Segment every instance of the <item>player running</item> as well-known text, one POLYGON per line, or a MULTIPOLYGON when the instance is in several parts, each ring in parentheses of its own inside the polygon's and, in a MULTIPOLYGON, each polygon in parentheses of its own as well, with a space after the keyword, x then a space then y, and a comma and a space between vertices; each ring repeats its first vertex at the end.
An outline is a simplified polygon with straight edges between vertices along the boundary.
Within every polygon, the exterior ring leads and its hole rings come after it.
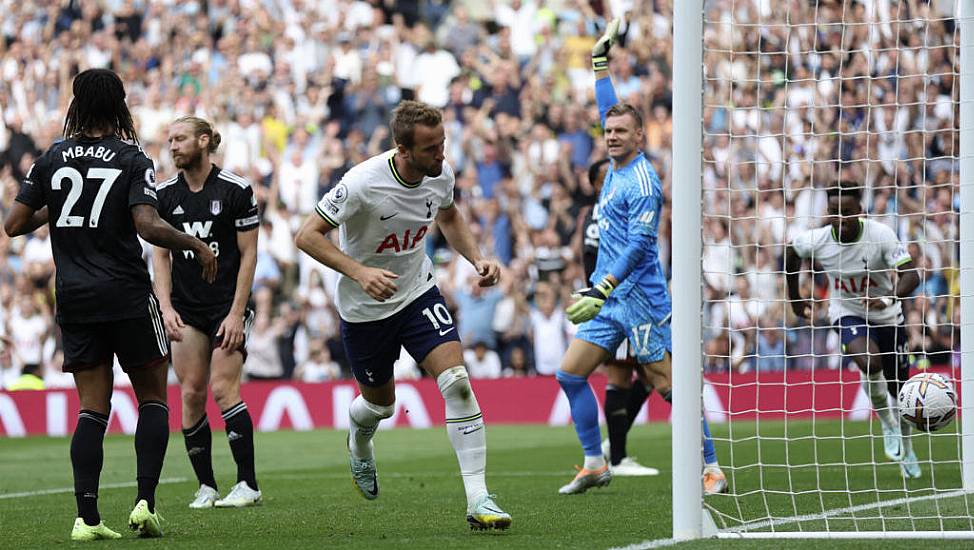
MULTIPOLYGON (((596 77, 596 97, 605 134, 605 141, 612 166, 605 177, 598 201, 599 248, 595 271, 590 279, 594 286, 578 291, 575 302, 566 309, 570 321, 582 325, 571 342, 556 376, 569 401, 576 430, 584 451, 584 462, 574 479, 559 489, 560 494, 578 494, 610 483, 612 474, 601 450, 597 403, 586 378, 602 363, 611 358, 622 342, 627 339, 636 360, 654 379, 657 391, 669 402, 671 374, 670 298, 666 278, 659 260, 657 240, 659 217, 663 202, 662 187, 652 165, 639 148, 644 141, 642 116, 636 108, 617 100, 608 71, 608 52, 616 38, 620 20, 614 19, 592 50, 593 69, 596 77)), ((727 491, 726 479, 719 467, 707 423, 704 419, 704 489, 709 494, 727 491)))
POLYGON ((73 373, 81 406, 70 449, 78 514, 71 535, 72 540, 117 539, 122 535, 103 525, 97 506, 99 481, 103 460, 103 439, 108 424, 113 383, 113 355, 129 376, 140 406, 135 438, 138 490, 128 524, 142 537, 162 536, 160 520, 155 508, 155 494, 166 451, 169 431, 166 386, 169 350, 159 305, 153 293, 137 235, 156 246, 192 251, 202 268, 202 277, 211 283, 217 274, 217 260, 206 244, 173 228, 158 216, 153 163, 139 147, 121 79, 110 70, 92 69, 81 73, 73 80, 73 95, 64 123, 64 140, 52 146, 31 167, 5 223, 5 231, 11 237, 28 233, 51 220, 51 238, 56 271, 57 321, 62 331, 64 354, 63 371, 73 373))
POLYGON ((181 385, 183 433, 187 452, 200 487, 189 508, 240 507, 260 504, 261 496, 255 476, 253 424, 246 405, 240 397, 241 372, 246 355, 246 337, 255 314, 248 306, 256 265, 259 218, 256 200, 250 184, 241 177, 210 163, 210 156, 219 147, 221 136, 206 119, 187 115, 174 121, 169 128, 170 151, 179 174, 157 186, 159 210, 164 220, 207 243, 219 260, 219 275, 212 285, 203 281, 192 251, 171 254, 168 249, 156 247, 153 253, 154 278, 166 331, 172 341, 173 366, 181 385), (208 383, 225 422, 227 437, 237 469, 237 482, 223 499, 219 499, 211 458, 212 435, 205 410, 208 383))
POLYGON ((434 219, 445 238, 480 273, 480 286, 494 286, 499 280, 499 263, 483 257, 453 200, 455 179, 452 168, 444 159, 445 134, 440 111, 419 102, 403 101, 394 111, 391 129, 397 147, 354 166, 318 204, 315 215, 309 216, 295 238, 298 247, 319 262, 339 272, 336 296, 344 345, 361 394, 353 400, 349 410, 350 430, 348 442, 352 475, 358 489, 367 500, 379 495, 372 438, 380 420, 391 417, 395 409, 394 363, 399 356, 401 345, 436 381, 445 401, 448 436, 457 456, 467 499, 467 520, 473 529, 508 528, 512 517, 497 506, 485 485, 486 447, 485 425, 462 360, 462 349, 453 320, 436 286, 431 261, 424 252, 425 237, 434 219), (327 233, 340 226, 340 249, 331 242, 327 233))
MULTIPOLYGON (((604 408, 608 437, 602 443, 602 454, 609 459, 609 466, 614 476, 653 476, 659 474, 659 470, 639 464, 634 458, 627 455, 626 446, 628 432, 652 388, 644 379, 645 375, 643 369, 636 369, 637 364, 628 353, 629 348, 625 339, 616 352, 614 358, 606 362, 607 382, 605 391, 604 408), (634 385, 632 376, 635 369, 639 377, 634 385)), ((582 261, 586 279, 590 279, 596 268, 599 242, 598 207, 597 202, 587 212, 583 224, 582 261)), ((606 173, 610 165, 610 159, 602 159, 590 165, 588 172, 589 180, 593 187, 595 198, 599 196, 606 173)))
POLYGON ((788 294, 792 309, 798 317, 813 319, 813 302, 801 295, 799 276, 804 260, 820 266, 827 273, 831 290, 829 298, 829 319, 841 336, 843 354, 851 358, 860 370, 863 389, 870 399, 880 421, 884 435, 884 452, 890 460, 899 462, 904 478, 919 478, 923 474, 912 447, 910 423, 900 420, 895 408, 888 405, 888 394, 896 401, 900 386, 909 376, 906 335, 900 299, 909 298, 920 282, 910 255, 889 227, 863 217, 860 188, 855 182, 844 181, 828 190, 828 225, 802 233, 793 240, 786 250, 786 266, 788 294), (890 274, 894 269, 898 274, 895 290, 890 274))

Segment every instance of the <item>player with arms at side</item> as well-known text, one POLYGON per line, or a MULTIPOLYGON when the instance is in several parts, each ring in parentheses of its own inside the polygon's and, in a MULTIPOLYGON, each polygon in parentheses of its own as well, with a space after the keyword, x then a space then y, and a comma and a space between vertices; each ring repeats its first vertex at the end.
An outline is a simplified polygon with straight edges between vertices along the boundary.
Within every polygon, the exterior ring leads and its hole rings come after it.
POLYGON ((445 402, 448 437, 456 453, 467 498, 467 521, 473 529, 508 528, 512 517, 497 506, 485 485, 486 439, 483 417, 463 364, 462 349, 453 320, 436 286, 431 261, 424 252, 424 238, 434 220, 449 244, 476 267, 482 287, 497 284, 501 268, 495 260, 484 258, 453 201, 455 178, 452 168, 444 159, 445 134, 440 111, 419 102, 403 101, 394 111, 391 126, 396 148, 366 160, 351 169, 321 201, 296 235, 297 246, 314 259, 339 273, 336 296, 343 341, 360 393, 349 407, 350 432, 348 442, 352 475, 361 494, 370 501, 379 495, 372 438, 380 420, 391 417, 395 409, 393 366, 403 346, 437 383, 445 402), (340 227, 340 249, 329 240, 328 232, 340 227))
POLYGON ((863 389, 870 399, 880 421, 884 435, 884 451, 888 459, 899 462, 904 478, 919 478, 923 474, 911 445, 909 422, 900 421, 895 409, 889 406, 888 395, 896 402, 900 386, 909 376, 904 319, 900 300, 910 297, 919 283, 919 277, 909 253, 889 227, 863 217, 860 187, 853 181, 840 181, 839 186, 828 189, 828 224, 796 236, 785 252, 788 294, 792 309, 798 317, 813 319, 813 302, 801 296, 800 275, 804 261, 819 265, 827 273, 831 290, 829 298, 829 319, 841 336, 843 354, 852 359, 860 370, 863 389), (895 270, 898 275, 895 287, 890 273, 895 270))
POLYGON ((125 90, 119 77, 109 70, 93 69, 81 73, 73 80, 73 95, 64 123, 64 140, 52 146, 30 169, 3 228, 12 237, 30 232, 50 220, 53 252, 56 269, 57 321, 62 331, 64 351, 63 370, 74 374, 81 407, 70 450, 78 514, 70 538, 83 541, 121 537, 102 523, 97 504, 99 480, 103 462, 103 440, 108 423, 113 385, 113 355, 129 376, 140 406, 135 438, 138 490, 129 524, 140 536, 157 537, 162 535, 159 517, 155 510, 155 494, 168 442, 169 427, 166 389, 169 349, 161 317, 137 235, 157 246, 195 252, 205 280, 214 281, 217 260, 206 244, 171 227, 158 216, 153 163, 136 144, 138 139, 125 100, 125 90))
POLYGON ((256 267, 259 214, 251 185, 244 179, 211 163, 209 156, 217 150, 221 137, 208 120, 188 115, 174 121, 169 128, 170 153, 180 173, 158 186, 159 211, 167 223, 205 241, 218 258, 219 274, 213 285, 203 282, 192 252, 172 253, 168 249, 156 247, 153 254, 156 292, 159 298, 166 330, 172 341, 173 365, 181 386, 183 433, 187 452, 200 486, 189 508, 240 507, 259 504, 262 498, 255 478, 253 424, 246 405, 240 398, 241 373, 246 354, 246 335, 255 313, 247 307, 256 267), (224 499, 219 499, 211 458, 212 436, 205 409, 208 383, 225 422, 227 437, 237 468, 237 482, 224 499))
MULTIPOLYGON (((603 454, 608 460, 613 476, 651 476, 660 474, 657 469, 643 466, 627 454, 626 445, 628 433, 652 388, 644 379, 645 371, 636 369, 637 365, 628 352, 627 341, 623 340, 613 359, 606 362, 607 383, 605 391, 604 410, 608 436, 602 443, 603 454), (639 377, 634 385, 632 376, 635 369, 639 377)), ((586 280, 591 278, 596 268, 599 247, 598 206, 597 201, 588 211, 581 226, 583 232, 582 249, 582 262, 586 280)), ((601 159, 589 166, 588 175, 596 200, 600 193, 604 179, 611 163, 611 159, 601 159)))
MULTIPOLYGON (((602 363, 611 358, 623 340, 627 339, 637 362, 653 379, 656 388, 666 401, 670 400, 671 367, 670 298, 666 278, 659 260, 657 239, 659 219, 663 201, 662 186, 651 163, 639 148, 644 143, 643 120, 638 110, 617 100, 608 71, 608 52, 616 38, 620 20, 614 19, 593 49, 592 58, 596 79, 596 95, 605 135, 605 142, 612 166, 604 180, 598 201, 599 247, 595 271, 590 279, 594 286, 579 291, 576 302, 567 308, 568 318, 575 324, 583 323, 568 348, 557 377, 569 401, 576 430, 584 451, 584 463, 573 480, 559 489, 560 494, 580 494, 592 487, 606 486, 613 476, 601 451, 597 404, 587 378, 602 363)), ((726 491, 726 479, 719 467, 707 424, 704 419, 704 489, 709 494, 726 491)))

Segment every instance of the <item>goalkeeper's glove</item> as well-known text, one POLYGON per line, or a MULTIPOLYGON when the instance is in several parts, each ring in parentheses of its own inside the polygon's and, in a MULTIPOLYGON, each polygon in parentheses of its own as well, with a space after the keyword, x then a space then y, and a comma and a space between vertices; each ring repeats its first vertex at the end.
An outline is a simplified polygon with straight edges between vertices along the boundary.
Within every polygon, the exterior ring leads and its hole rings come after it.
POLYGON ((608 53, 617 38, 620 22, 620 18, 614 18, 608 25, 604 34, 599 38, 592 50, 592 66, 594 71, 608 70, 608 53))
POLYGON ((577 300, 565 310, 570 321, 575 324, 586 322, 594 318, 600 311, 605 301, 614 289, 612 283, 606 277, 593 287, 582 289, 571 296, 577 300))

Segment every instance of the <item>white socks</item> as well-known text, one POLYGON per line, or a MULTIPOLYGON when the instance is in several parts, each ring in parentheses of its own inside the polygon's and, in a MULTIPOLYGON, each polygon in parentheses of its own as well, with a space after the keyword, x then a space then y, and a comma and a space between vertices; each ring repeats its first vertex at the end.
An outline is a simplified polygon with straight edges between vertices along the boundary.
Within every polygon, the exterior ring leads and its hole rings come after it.
POLYGON ((894 411, 889 407, 887 382, 882 371, 870 374, 860 372, 862 387, 869 398, 883 426, 888 427, 896 427, 899 423, 895 417, 894 411))
POLYGON ((605 466, 605 459, 603 455, 591 456, 586 455, 584 458, 583 468, 590 470, 597 470, 605 466))
POLYGON ((389 406, 376 405, 365 400, 362 395, 358 395, 352 402, 349 408, 350 429, 349 446, 352 456, 358 459, 368 459, 373 457, 372 438, 379 423, 383 419, 391 417, 395 410, 394 404, 389 406))
POLYGON ((912 425, 901 418, 900 420, 901 436, 903 451, 903 456, 906 457, 912 453, 912 425))
POLYGON ((466 370, 462 365, 445 370, 437 378, 437 383, 445 402, 447 433, 458 459, 461 474, 469 507, 473 506, 487 491, 485 480, 486 458, 486 440, 485 427, 479 406, 471 388, 466 370))

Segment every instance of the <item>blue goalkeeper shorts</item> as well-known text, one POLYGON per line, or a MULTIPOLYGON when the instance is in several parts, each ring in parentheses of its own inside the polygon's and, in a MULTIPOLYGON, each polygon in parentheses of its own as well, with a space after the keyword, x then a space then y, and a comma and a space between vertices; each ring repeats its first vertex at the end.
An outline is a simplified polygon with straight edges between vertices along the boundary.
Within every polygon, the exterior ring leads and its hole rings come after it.
POLYGON ((575 337, 603 348, 612 355, 623 341, 628 339, 632 355, 638 363, 645 364, 657 362, 663 359, 665 353, 672 351, 671 330, 670 326, 671 308, 654 308, 643 292, 638 288, 633 288, 625 297, 610 295, 599 313, 596 317, 580 326, 575 337))

